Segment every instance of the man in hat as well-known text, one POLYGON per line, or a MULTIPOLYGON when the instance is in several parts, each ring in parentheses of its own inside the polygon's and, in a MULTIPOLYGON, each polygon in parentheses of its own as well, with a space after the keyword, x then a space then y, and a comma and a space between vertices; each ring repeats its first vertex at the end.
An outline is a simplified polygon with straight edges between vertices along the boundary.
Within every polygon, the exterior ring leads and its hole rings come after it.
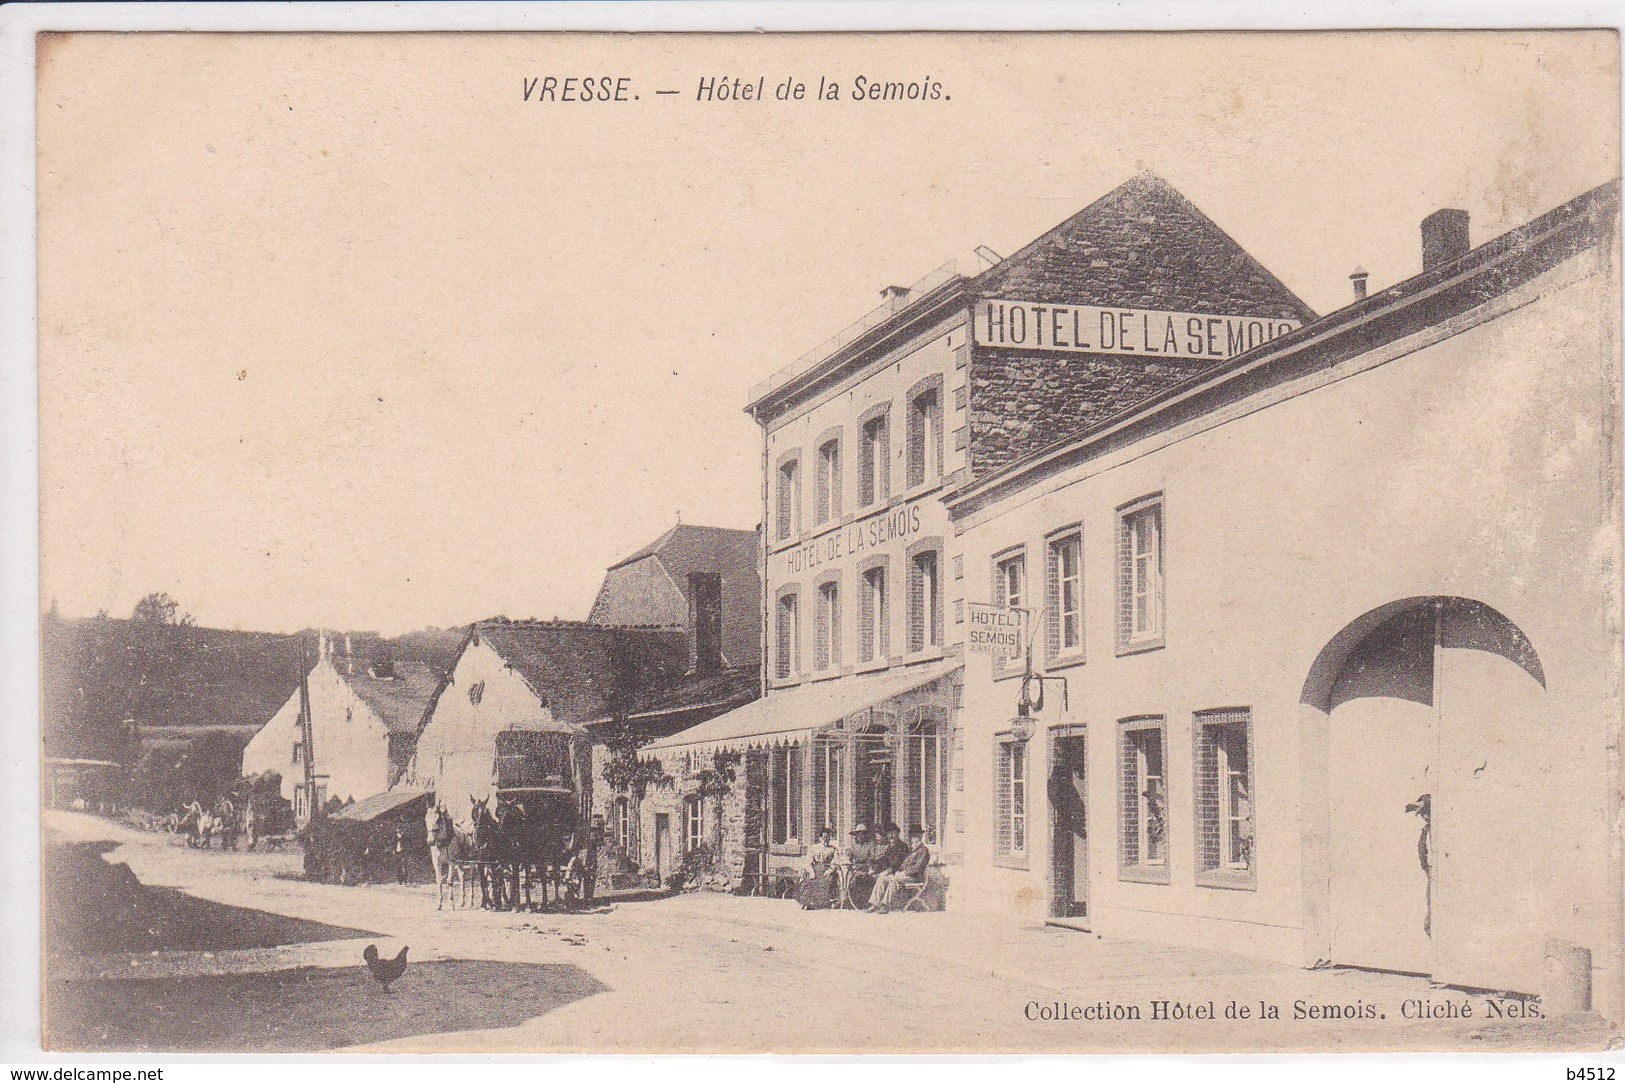
POLYGON ((872 867, 880 852, 880 846, 871 839, 867 825, 859 822, 851 832, 851 845, 847 848, 845 856, 849 869, 848 896, 852 905, 860 908, 866 906, 875 881, 872 867))
POLYGON ((906 883, 919 884, 925 880, 931 856, 929 848, 924 844, 924 828, 917 824, 910 827, 908 851, 895 870, 883 873, 877 880, 874 893, 875 905, 871 908, 882 914, 889 912, 899 885, 906 883))
POLYGON ((871 866, 872 873, 875 878, 875 892, 871 897, 870 911, 879 909, 879 895, 881 885, 889 878, 894 876, 909 853, 909 846, 902 841, 900 828, 894 823, 887 823, 884 827, 884 841, 879 847, 871 866))

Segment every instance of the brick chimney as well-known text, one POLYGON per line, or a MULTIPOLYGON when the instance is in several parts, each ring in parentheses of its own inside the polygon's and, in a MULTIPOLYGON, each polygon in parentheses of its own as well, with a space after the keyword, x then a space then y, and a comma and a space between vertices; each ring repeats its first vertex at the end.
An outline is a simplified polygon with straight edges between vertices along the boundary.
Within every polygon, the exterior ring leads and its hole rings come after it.
POLYGON ((1368 274, 1363 267, 1356 267, 1349 277, 1353 289, 1354 299, 1357 302, 1365 299, 1368 294, 1368 274))
POLYGON ((1436 211, 1422 220, 1421 227, 1423 272, 1428 271, 1459 258, 1467 253, 1470 247, 1469 234, 1469 213, 1464 210, 1447 208, 1436 211))
POLYGON ((696 675, 705 675, 722 670, 722 608, 721 575, 710 572, 693 572, 688 577, 688 622, 689 672, 696 675))
POLYGON ((910 291, 908 287, 897 285, 889 285, 881 289, 880 294, 886 306, 895 311, 903 306, 909 298, 910 291))

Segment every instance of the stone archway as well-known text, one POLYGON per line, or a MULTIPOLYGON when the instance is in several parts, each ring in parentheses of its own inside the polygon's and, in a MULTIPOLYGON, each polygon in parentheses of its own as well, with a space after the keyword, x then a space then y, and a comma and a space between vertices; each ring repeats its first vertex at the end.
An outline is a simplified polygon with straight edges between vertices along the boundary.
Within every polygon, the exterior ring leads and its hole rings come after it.
POLYGON ((1438 981, 1485 987, 1529 990, 1539 979, 1540 929, 1532 927, 1542 859, 1540 836, 1526 827, 1551 801, 1551 788, 1529 784, 1541 771, 1545 674, 1534 647, 1517 625, 1488 605, 1460 597, 1416 597, 1393 601, 1353 620, 1327 643, 1314 662, 1302 688, 1304 871, 1307 946, 1313 957, 1336 963, 1432 975, 1438 981))

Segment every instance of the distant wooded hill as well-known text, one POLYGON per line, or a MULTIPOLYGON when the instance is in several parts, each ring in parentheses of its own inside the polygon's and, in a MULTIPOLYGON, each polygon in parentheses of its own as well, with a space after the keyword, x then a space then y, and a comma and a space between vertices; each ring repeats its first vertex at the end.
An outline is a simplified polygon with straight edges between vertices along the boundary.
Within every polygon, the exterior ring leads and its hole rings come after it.
MULTIPOLYGON (((190 625, 114 618, 65 619, 49 615, 42 619, 42 722, 46 755, 111 759, 133 765, 142 750, 131 743, 138 732, 144 745, 185 743, 188 732, 232 734, 239 747, 296 690, 302 666, 315 657, 316 631, 308 630, 291 635, 221 630, 190 625)), ((441 675, 451 666, 465 629, 427 629, 388 640, 371 633, 351 634, 350 647, 357 656, 422 662, 441 675)))

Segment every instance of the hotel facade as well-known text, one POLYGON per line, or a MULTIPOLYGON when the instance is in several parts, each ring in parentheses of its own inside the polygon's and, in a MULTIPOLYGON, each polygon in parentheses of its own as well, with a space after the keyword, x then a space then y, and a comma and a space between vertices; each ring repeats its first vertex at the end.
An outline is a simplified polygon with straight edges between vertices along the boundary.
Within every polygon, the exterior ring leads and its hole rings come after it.
POLYGON ((1031 614, 1032 660, 969 654, 963 682, 964 858, 954 903, 1023 920, 1076 924, 1107 935, 1235 950, 1309 967, 1321 962, 1423 974, 1449 986, 1543 994, 1559 979, 1591 989, 1594 1008, 1617 1020, 1621 1011, 1619 508, 1617 186, 1608 185, 1474 250, 1464 211, 1440 211, 1422 223, 1422 273, 1055 442, 974 474, 947 501, 968 602, 1021 603, 1031 614))
POLYGON ((744 878, 798 866, 820 827, 831 827, 844 839, 856 825, 921 824, 949 880, 965 857, 976 789, 960 706, 967 637, 970 568, 948 513, 946 497, 985 470, 1069 431, 1097 413, 1130 405, 1269 337, 1287 333, 1315 315, 1167 183, 1146 173, 1111 192, 1005 260, 987 253, 977 268, 943 267, 912 287, 884 289, 882 307, 752 391, 749 411, 763 428, 763 699, 649 746, 677 777, 736 758, 741 808, 720 846, 744 878), (1050 347, 1064 340, 1064 364, 1052 364, 1050 347))

